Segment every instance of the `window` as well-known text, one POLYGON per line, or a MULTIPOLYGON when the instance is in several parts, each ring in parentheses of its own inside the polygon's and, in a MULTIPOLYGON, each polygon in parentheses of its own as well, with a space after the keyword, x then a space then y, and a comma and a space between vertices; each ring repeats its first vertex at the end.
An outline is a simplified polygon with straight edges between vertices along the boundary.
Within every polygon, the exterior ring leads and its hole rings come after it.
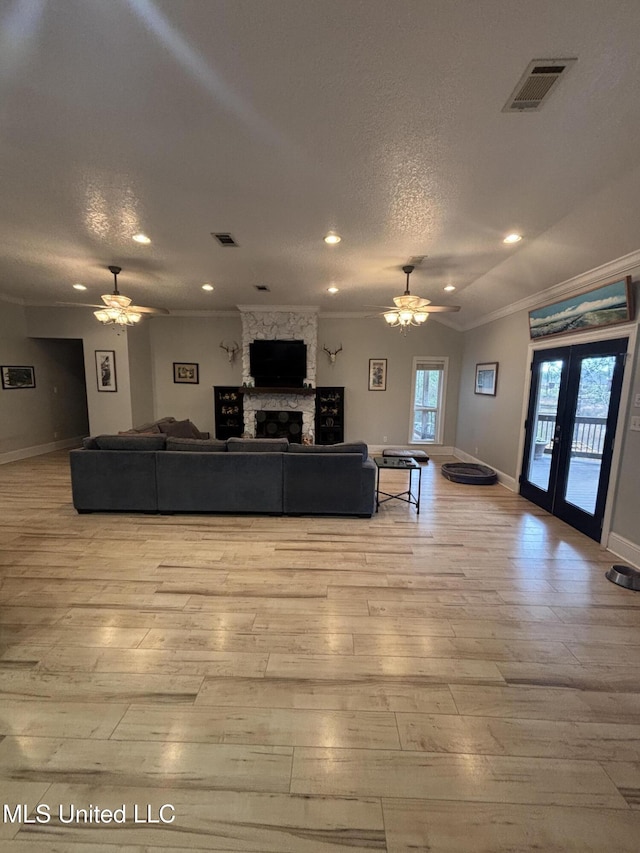
POLYGON ((444 407, 448 358, 424 357, 415 357, 413 361, 411 428, 409 443, 425 443, 442 444, 444 417, 444 407))

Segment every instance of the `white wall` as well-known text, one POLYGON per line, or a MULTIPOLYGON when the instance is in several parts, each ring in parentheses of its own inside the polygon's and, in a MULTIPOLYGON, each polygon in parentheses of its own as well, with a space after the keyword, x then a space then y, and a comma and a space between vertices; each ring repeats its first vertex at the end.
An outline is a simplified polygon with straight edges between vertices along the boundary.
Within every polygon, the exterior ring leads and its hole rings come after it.
POLYGON ((241 321, 239 315, 231 317, 154 317, 150 327, 151 350, 153 359, 153 382, 155 398, 155 417, 174 416, 179 419, 189 418, 200 430, 214 433, 213 396, 213 385, 229 385, 242 386, 242 367, 239 353, 231 365, 225 352, 220 347, 221 340, 234 340, 241 344, 241 321), (173 362, 196 362, 199 366, 199 384, 174 384, 173 379, 173 362))
POLYGON ((153 366, 151 349, 150 330, 152 323, 143 321, 137 327, 133 327, 127 331, 131 402, 132 422, 133 426, 144 424, 154 420, 153 366))
POLYGON ((443 444, 450 447, 454 444, 457 415, 459 383, 462 358, 462 334, 430 318, 424 327, 411 328, 404 337, 399 330, 386 325, 381 318, 362 319, 321 317, 318 326, 317 385, 345 386, 345 440, 361 439, 374 446, 381 444, 407 446, 409 439, 413 356, 449 356, 449 369, 443 444), (387 391, 368 391, 369 363, 370 358, 387 358, 387 391), (322 348, 336 349, 342 343, 343 349, 332 366, 322 348))
POLYGON ((87 386, 87 401, 89 416, 89 429, 91 434, 114 433, 132 426, 132 415, 127 332, 116 333, 114 328, 101 326, 87 309, 74 309, 43 307, 26 308, 27 334, 32 337, 47 338, 77 338, 83 340, 87 386), (98 392, 95 356, 95 350, 111 350, 115 352, 117 392, 98 392))
MULTIPOLYGON (((640 516, 640 432, 629 430, 631 418, 640 416, 640 406, 635 405, 637 396, 640 395, 640 340, 636 344, 635 364, 627 363, 626 369, 631 371, 631 388, 627 407, 625 411, 620 413, 617 440, 621 442, 621 459, 611 528, 613 533, 632 543, 640 550, 640 534, 638 520, 640 516)), ((640 307, 640 281, 635 283, 635 305, 640 307)), ((639 554, 634 557, 636 564, 640 565, 639 554)), ((640 279, 640 269, 636 275, 640 279)), ((640 316, 638 321, 640 333, 640 316)))
POLYGON ((0 456, 8 453, 11 460, 14 453, 30 448, 50 447, 54 443, 76 438, 86 433, 86 406, 84 402, 84 382, 78 374, 78 346, 71 342, 46 342, 31 340, 27 335, 27 321, 24 306, 2 300, 0 304, 0 365, 34 366, 36 388, 30 389, 0 389, 0 456))
POLYGON ((529 337, 527 311, 522 311, 464 333, 464 350, 455 445, 459 449, 512 478, 516 477, 518 466, 518 448, 522 425, 522 404, 527 372, 529 337), (496 396, 474 394, 476 363, 498 362, 496 396))
MULTIPOLYGON (((408 441, 412 360, 415 355, 450 356, 449 390, 444 444, 454 445, 459 375, 462 353, 462 335, 431 319, 424 329, 411 329, 405 337, 379 320, 327 318, 320 316, 318 322, 317 384, 345 386, 346 440, 361 438, 371 444, 391 444, 406 445, 408 441), (368 392, 369 358, 388 358, 387 392, 368 392), (344 347, 332 367, 322 349, 324 343, 334 349, 341 343, 344 347)), ((202 430, 214 431, 212 385, 242 385, 241 361, 239 357, 230 366, 225 352, 218 348, 222 340, 242 341, 241 322, 239 317, 157 317, 149 325, 153 360, 155 407, 154 417, 172 415, 178 418, 189 418, 202 430), (173 384, 173 361, 198 362, 200 371, 200 385, 173 384)))

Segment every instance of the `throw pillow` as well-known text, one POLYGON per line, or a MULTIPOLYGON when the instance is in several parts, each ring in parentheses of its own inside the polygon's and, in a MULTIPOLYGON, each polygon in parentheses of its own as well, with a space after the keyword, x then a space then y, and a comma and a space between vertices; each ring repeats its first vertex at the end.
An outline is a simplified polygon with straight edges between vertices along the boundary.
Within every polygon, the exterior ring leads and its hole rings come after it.
POLYGON ((161 431, 157 425, 151 425, 148 429, 133 429, 121 431, 118 432, 119 435, 157 435, 162 434, 161 431))
POLYGON ((179 438, 200 438, 200 433, 188 418, 184 420, 171 422, 163 422, 158 425, 162 433, 168 436, 179 438))
POLYGON ((164 417, 155 421, 142 424, 133 428, 133 432, 138 433, 145 433, 152 429, 154 430, 154 433, 160 431, 158 427, 159 424, 165 422, 174 422, 176 419, 173 417, 164 417))

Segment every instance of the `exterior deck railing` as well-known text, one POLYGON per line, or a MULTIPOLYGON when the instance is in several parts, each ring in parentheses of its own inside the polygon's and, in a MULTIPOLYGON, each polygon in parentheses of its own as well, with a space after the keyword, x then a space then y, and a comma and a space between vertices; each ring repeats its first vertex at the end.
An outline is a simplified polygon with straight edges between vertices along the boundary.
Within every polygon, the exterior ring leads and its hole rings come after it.
MULTIPOLYGON (((592 458, 598 458, 602 456, 606 431, 607 418, 585 417, 576 417, 572 439, 572 453, 577 456, 592 458)), ((545 453, 551 453, 556 423, 555 415, 538 414, 537 418, 536 441, 545 441, 545 453)))

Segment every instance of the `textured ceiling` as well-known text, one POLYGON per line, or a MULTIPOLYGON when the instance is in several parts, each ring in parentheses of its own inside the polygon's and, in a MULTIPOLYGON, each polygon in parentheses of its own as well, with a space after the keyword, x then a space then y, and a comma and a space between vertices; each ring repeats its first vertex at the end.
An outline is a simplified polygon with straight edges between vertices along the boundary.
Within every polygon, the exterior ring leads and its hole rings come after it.
POLYGON ((401 266, 413 256, 428 256, 412 278, 411 291, 437 303, 462 305, 460 314, 446 316, 464 328, 485 315, 640 247, 640 97, 639 0, 392 0, 0 0, 0 134, 1 189, 0 294, 32 304, 95 302, 113 284, 106 265, 121 265, 120 289, 138 303, 178 311, 232 310, 237 304, 312 304, 327 312, 374 312, 405 287, 401 266), (579 60, 539 113, 505 114, 500 111, 531 59, 575 57, 579 60), (215 231, 231 232, 239 248, 221 248, 209 234, 215 231), (520 230, 526 239, 511 248, 501 244, 503 235, 520 230), (321 237, 332 228, 344 237, 339 246, 327 247, 321 237), (146 248, 130 240, 140 230, 153 239, 146 248), (76 281, 88 286, 85 295, 70 288, 76 281), (458 287, 453 296, 442 292, 447 282, 458 287), (215 285, 212 294, 201 291, 204 281, 215 285), (341 290, 331 297, 326 288, 333 283, 341 290))

